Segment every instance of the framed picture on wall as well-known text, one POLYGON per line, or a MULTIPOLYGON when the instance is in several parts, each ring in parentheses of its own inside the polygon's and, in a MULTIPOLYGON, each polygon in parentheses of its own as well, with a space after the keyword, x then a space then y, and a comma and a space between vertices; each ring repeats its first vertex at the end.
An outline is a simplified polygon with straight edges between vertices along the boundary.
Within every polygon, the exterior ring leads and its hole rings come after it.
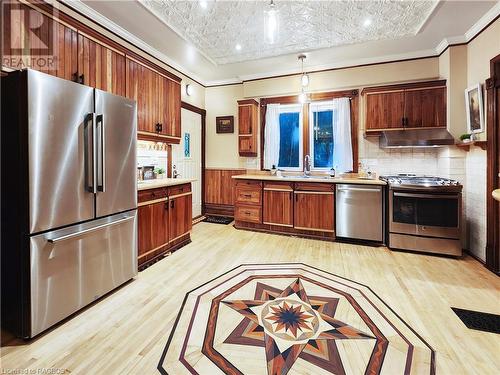
POLYGON ((234 116, 218 116, 220 117, 216 117, 216 133, 234 133, 234 116))
POLYGON ((480 133, 484 132, 484 113, 483 98, 481 85, 479 83, 475 85, 466 89, 465 92, 466 109, 467 125, 468 133, 480 133))

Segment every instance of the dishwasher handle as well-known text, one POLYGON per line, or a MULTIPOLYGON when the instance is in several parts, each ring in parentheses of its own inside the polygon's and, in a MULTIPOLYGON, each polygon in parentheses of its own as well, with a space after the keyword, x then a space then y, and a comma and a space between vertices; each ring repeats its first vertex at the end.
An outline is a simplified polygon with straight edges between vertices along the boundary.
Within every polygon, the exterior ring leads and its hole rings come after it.
POLYGON ((381 192, 381 188, 362 188, 354 187, 351 187, 347 188, 337 188, 337 191, 340 192, 346 192, 350 191, 363 192, 380 193, 381 192))

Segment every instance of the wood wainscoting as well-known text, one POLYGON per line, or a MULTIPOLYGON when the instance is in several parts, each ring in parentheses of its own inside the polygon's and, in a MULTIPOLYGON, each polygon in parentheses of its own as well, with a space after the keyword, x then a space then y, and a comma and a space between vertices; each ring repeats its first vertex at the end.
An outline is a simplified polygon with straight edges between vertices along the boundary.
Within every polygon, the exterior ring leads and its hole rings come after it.
POLYGON ((205 214, 229 216, 234 216, 234 187, 235 185, 232 176, 237 175, 246 174, 246 169, 227 169, 205 168, 205 190, 204 194, 205 214))

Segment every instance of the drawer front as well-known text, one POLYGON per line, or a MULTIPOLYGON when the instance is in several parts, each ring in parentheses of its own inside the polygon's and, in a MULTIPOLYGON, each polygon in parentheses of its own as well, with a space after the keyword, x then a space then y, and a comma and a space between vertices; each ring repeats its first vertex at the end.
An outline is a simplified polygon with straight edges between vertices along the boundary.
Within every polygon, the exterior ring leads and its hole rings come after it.
POLYGON ((256 223, 261 223, 261 207, 242 205, 237 205, 235 208, 235 219, 236 221, 240 221, 256 223))
POLYGON ((156 189, 151 189, 138 191, 138 203, 141 203, 155 200, 167 197, 167 189, 165 188, 154 188, 156 189))
POLYGON ((296 184, 295 182, 295 190, 300 191, 309 191, 328 192, 333 192, 335 189, 335 184, 325 183, 301 182, 297 182, 296 184))
POLYGON ((238 187, 245 187, 249 188, 251 187, 256 189, 258 188, 260 189, 262 185, 261 181, 255 180, 236 180, 235 186, 238 187))
POLYGON ((255 205, 261 205, 262 200, 262 192, 260 186, 255 187, 243 186, 239 186, 237 185, 235 189, 235 203, 241 203, 255 205))
POLYGON ((264 190, 267 191, 293 191, 293 183, 291 182, 264 182, 264 190))
POLYGON ((186 193, 191 192, 191 185, 189 182, 188 184, 184 184, 175 186, 172 186, 168 188, 168 196, 171 197, 177 195, 186 193))

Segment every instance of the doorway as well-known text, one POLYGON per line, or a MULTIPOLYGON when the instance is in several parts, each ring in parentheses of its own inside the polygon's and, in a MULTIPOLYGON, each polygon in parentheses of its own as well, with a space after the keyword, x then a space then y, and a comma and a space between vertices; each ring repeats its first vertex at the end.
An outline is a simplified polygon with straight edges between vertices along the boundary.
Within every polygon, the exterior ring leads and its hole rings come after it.
POLYGON ((203 213, 203 205, 202 200, 203 196, 204 142, 205 111, 182 101, 181 112, 181 127, 182 131, 180 144, 172 146, 172 154, 171 173, 173 178, 177 174, 179 178, 193 179, 192 186, 192 214, 193 218, 200 217, 203 213))

